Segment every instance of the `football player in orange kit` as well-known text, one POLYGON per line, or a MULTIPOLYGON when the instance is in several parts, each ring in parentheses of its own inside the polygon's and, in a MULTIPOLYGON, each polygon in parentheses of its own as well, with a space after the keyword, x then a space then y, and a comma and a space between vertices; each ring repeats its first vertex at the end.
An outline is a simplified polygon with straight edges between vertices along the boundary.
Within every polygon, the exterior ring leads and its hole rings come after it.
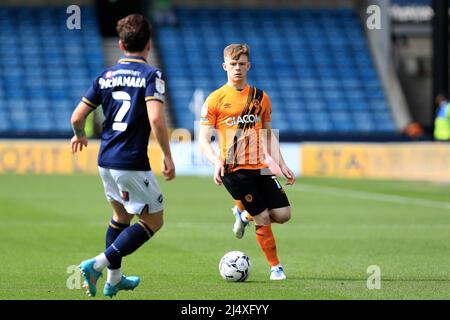
POLYGON ((286 276, 278 258, 275 240, 271 228, 271 223, 285 223, 291 218, 291 208, 285 192, 266 164, 264 154, 270 155, 278 164, 282 174, 287 178, 287 184, 292 185, 295 181, 294 173, 288 168, 280 152, 279 146, 271 130, 271 104, 268 96, 263 90, 247 85, 247 73, 250 68, 249 55, 249 47, 245 44, 231 44, 224 49, 224 60, 223 67, 227 74, 228 82, 217 90, 211 93, 206 100, 201 112, 199 139, 202 151, 211 163, 215 164, 214 177, 215 184, 219 185, 223 183, 239 207, 234 209, 236 220, 233 230, 238 238, 242 237, 247 221, 241 219, 243 215, 239 214, 245 209, 251 216, 255 224, 257 240, 267 259, 270 266, 270 280, 285 280, 286 276), (220 148, 220 156, 216 155, 211 145, 211 138, 215 131, 218 135, 220 148))

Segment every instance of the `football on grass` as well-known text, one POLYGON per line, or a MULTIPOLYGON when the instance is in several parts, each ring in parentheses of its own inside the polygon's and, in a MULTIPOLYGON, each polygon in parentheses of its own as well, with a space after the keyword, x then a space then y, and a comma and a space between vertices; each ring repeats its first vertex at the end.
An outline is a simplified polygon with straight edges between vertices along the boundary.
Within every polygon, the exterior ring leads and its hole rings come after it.
POLYGON ((222 257, 220 261, 219 266, 220 276, 227 281, 238 282, 242 282, 246 280, 250 274, 252 269, 250 258, 244 253, 240 251, 232 251, 227 253, 222 257))

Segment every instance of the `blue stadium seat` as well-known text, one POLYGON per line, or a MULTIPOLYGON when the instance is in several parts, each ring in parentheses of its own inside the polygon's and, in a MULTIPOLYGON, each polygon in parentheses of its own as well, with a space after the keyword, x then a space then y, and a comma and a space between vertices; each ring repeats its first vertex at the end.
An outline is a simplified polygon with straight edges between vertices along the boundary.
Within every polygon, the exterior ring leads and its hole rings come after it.
POLYGON ((285 129, 303 133, 310 132, 366 132, 373 130, 395 131, 395 126, 390 116, 380 81, 373 65, 367 42, 355 12, 350 9, 235 9, 192 8, 180 7, 175 10, 180 23, 178 27, 166 26, 157 26, 158 40, 169 89, 173 104, 174 116, 177 125, 192 128, 192 116, 186 108, 196 87, 202 88, 208 93, 226 82, 224 71, 220 68, 223 47, 231 42, 244 42, 250 43, 252 67, 249 76, 249 82, 263 89, 270 95, 273 107, 273 122, 285 129), (208 43, 207 49, 201 43, 208 43), (377 124, 382 121, 388 124, 377 124), (371 113, 377 111, 377 116, 371 113))
POLYGON ((22 135, 46 132, 50 134, 54 131, 70 134, 71 130, 69 120, 70 114, 77 103, 69 102, 68 98, 74 95, 72 88, 76 88, 79 102, 81 84, 84 92, 93 79, 92 74, 97 74, 104 65, 100 35, 97 25, 96 16, 91 7, 82 7, 83 17, 83 28, 78 32, 73 32, 67 29, 64 22, 67 18, 66 7, 8 7, 0 6, 0 40, 2 44, 0 48, 0 74, 0 109, 5 111, 0 114, 0 119, 8 119, 7 124, 0 124, 0 136, 6 133, 13 134, 18 133, 22 135), (89 54, 85 54, 85 47, 90 47, 89 54), (61 119, 65 119, 61 125, 59 121, 54 122, 61 119), (27 54, 23 55, 25 49, 27 54))

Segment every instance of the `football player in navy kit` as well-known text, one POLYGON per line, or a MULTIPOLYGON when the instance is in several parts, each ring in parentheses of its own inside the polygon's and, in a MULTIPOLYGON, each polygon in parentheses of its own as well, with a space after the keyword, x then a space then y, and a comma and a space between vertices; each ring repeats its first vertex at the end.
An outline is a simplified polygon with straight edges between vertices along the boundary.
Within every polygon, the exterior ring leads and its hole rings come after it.
POLYGON ((99 171, 104 187, 106 197, 113 209, 113 216, 106 233, 106 250, 94 258, 83 261, 79 266, 84 278, 86 291, 91 297, 96 295, 96 284, 104 268, 108 267, 108 275, 103 292, 105 296, 113 297, 119 290, 133 290, 140 282, 139 277, 127 277, 122 274, 121 267, 122 257, 131 254, 152 237, 163 226, 163 197, 157 182, 151 170, 148 157, 148 141, 152 129, 164 155, 164 167, 163 174, 168 181, 175 177, 175 169, 171 154, 168 133, 164 115, 164 98, 165 88, 163 75, 160 70, 147 64, 146 59, 150 49, 151 25, 142 15, 132 14, 118 21, 117 28, 119 36, 119 45, 124 54, 117 64, 102 72, 94 81, 74 111, 71 119, 74 135, 71 141, 72 152, 82 151, 89 144, 84 129, 86 116, 101 104, 105 116, 98 159, 99 171), (135 215, 139 216, 137 223, 129 225, 135 215))

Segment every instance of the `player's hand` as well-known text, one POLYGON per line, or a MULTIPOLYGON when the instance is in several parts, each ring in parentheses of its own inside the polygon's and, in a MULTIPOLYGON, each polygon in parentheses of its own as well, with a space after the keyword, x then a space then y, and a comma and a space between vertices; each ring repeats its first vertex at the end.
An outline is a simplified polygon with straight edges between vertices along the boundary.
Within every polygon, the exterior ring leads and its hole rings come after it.
POLYGON ((175 178, 175 167, 173 161, 171 157, 165 157, 164 160, 164 167, 163 174, 165 178, 166 181, 169 181, 175 178))
POLYGON ((88 140, 86 136, 80 137, 76 136, 72 136, 74 137, 71 140, 71 146, 72 152, 73 154, 77 152, 79 149, 80 153, 83 149, 83 145, 85 147, 87 147, 88 143, 88 140))
POLYGON ((222 183, 222 179, 225 170, 222 161, 217 161, 215 165, 214 176, 214 181, 216 185, 220 186, 222 183))
POLYGON ((293 185, 295 182, 295 176, 293 172, 285 165, 283 165, 280 167, 283 174, 287 179, 287 181, 286 185, 293 185))

